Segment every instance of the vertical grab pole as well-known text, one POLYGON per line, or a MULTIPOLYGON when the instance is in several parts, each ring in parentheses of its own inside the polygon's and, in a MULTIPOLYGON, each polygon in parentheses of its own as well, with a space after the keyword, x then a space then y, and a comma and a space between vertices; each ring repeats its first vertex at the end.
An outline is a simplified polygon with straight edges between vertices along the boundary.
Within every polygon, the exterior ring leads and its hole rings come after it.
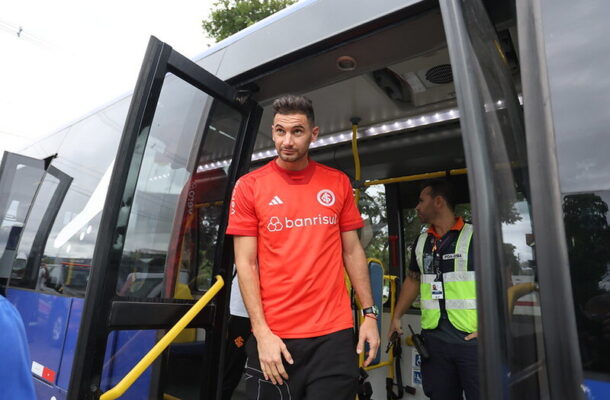
POLYGON ((358 184, 358 186, 355 191, 355 199, 357 208, 359 203, 360 197, 360 190, 359 185, 361 178, 361 168, 359 155, 357 138, 358 132, 358 125, 360 121, 360 117, 354 117, 351 119, 352 127, 352 150, 354 161, 355 175, 355 179, 358 184))
MULTIPOLYGON (((357 185, 354 196, 355 198, 356 207, 359 208, 360 193, 359 182, 361 179, 361 169, 357 143, 358 125, 360 121, 360 117, 351 117, 352 129, 352 152, 354 160, 355 175, 355 179, 358 184, 357 185)), ((358 307, 356 307, 355 316, 355 324, 357 324, 357 327, 362 324, 364 317, 358 315, 358 307)), ((359 366, 362 367, 364 362, 364 350, 359 356, 359 366)), ((349 282, 349 277, 347 277, 347 278, 349 282)), ((350 284, 351 287, 351 281, 350 284)))

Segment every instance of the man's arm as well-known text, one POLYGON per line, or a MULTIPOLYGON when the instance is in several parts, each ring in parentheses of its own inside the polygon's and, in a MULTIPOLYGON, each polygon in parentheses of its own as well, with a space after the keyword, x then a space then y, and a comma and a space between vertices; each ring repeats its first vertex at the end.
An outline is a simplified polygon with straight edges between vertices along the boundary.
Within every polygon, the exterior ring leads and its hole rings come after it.
POLYGON ((400 320, 402 316, 411 306, 413 302, 417 297, 420 291, 420 273, 409 269, 407 272, 407 276, 403 283, 395 308, 388 335, 389 337, 395 330, 401 334, 403 333, 400 320))
POLYGON ((282 362, 282 353, 287 362, 294 363, 291 356, 282 340, 272 332, 267 324, 264 314, 260 292, 260 285, 257 255, 257 237, 252 236, 234 236, 234 243, 235 261, 239 277, 239 282, 241 293, 251 321, 252 331, 256 339, 259 358, 265 379, 269 379, 275 384, 282 384, 284 379, 289 379, 282 362))
MULTIPOLYGON (((357 233, 354 229, 353 231, 342 232, 341 236, 342 240, 343 255, 344 263, 352 285, 363 308, 367 308, 374 305, 374 303, 371 292, 370 280, 366 258, 358 237, 357 233)), ((357 353, 360 354, 363 350, 365 341, 369 343, 369 355, 364 364, 366 367, 375 358, 380 342, 379 334, 376 321, 371 318, 365 318, 359 330, 359 339, 357 347, 357 353)))

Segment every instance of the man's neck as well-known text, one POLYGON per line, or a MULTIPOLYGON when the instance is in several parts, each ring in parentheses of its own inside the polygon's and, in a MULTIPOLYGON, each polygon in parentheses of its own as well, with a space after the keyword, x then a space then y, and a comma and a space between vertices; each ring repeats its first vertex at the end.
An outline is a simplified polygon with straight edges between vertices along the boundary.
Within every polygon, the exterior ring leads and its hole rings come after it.
POLYGON ((457 218, 452 212, 448 212, 438 216, 432 223, 435 231, 441 237, 445 235, 455 225, 457 218))
POLYGON ((293 162, 291 162, 283 161, 280 157, 276 158, 276 162, 278 166, 286 170, 293 171, 299 171, 304 169, 308 167, 309 161, 307 156, 293 162))

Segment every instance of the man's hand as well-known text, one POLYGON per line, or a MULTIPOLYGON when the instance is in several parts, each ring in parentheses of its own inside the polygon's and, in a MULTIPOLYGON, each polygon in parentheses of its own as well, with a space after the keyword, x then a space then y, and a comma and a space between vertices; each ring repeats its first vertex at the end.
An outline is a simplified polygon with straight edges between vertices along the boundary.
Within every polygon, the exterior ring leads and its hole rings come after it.
POLYGON ((270 331, 263 334, 256 335, 258 353, 262 371, 266 380, 270 380, 274 384, 282 385, 284 379, 288 379, 288 376, 282 362, 282 355, 289 364, 293 364, 293 360, 284 342, 277 336, 270 331))
POLYGON ((369 350, 368 357, 365 361, 363 365, 365 367, 369 365, 372 362, 376 355, 380 344, 380 338, 377 326, 377 322, 373 318, 365 317, 364 321, 360 327, 359 334, 359 339, 356 350, 359 355, 364 351, 364 343, 368 342, 369 346, 369 350))
POLYGON ((401 323, 400 319, 392 318, 389 329, 388 334, 388 338, 392 337, 393 332, 398 332, 398 333, 401 337, 404 333, 401 327, 401 323))
POLYGON ((464 340, 469 341, 478 337, 478 331, 477 333, 476 331, 468 335, 464 338, 464 340))

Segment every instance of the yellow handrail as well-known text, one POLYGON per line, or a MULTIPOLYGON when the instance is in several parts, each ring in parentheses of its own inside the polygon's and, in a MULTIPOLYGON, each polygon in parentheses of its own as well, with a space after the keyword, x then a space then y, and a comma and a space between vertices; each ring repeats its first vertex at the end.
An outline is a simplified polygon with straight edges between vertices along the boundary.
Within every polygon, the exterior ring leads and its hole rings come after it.
POLYGON ((375 185, 396 183, 400 182, 415 181, 431 179, 446 177, 448 175, 463 175, 467 173, 467 169, 454 169, 447 171, 442 171, 419 174, 407 176, 392 178, 369 181, 364 182, 364 186, 370 186, 375 185))
POLYGON ((532 282, 525 282, 527 283, 522 283, 509 287, 507 291, 508 303, 508 310, 511 315, 514 310, 514 308, 518 299, 524 296, 533 292, 537 289, 536 283, 532 282))
POLYGON ((100 396, 100 400, 114 400, 123 395, 125 392, 135 381, 169 345, 173 342, 176 337, 195 317, 220 290, 224 285, 224 279, 217 274, 215 283, 191 308, 153 347, 132 369, 116 386, 100 396))
MULTIPOLYGON (((395 304, 396 300, 396 281, 398 278, 398 276, 392 275, 384 275, 384 279, 390 281, 390 316, 392 317, 394 313, 395 304)), ((394 379, 394 372, 393 368, 394 358, 393 352, 389 352, 387 360, 371 366, 364 367, 365 370, 368 371, 386 366, 388 367, 388 377, 394 379)), ((380 332, 380 336, 385 333, 380 332)), ((381 351, 381 348, 377 351, 381 351)))

